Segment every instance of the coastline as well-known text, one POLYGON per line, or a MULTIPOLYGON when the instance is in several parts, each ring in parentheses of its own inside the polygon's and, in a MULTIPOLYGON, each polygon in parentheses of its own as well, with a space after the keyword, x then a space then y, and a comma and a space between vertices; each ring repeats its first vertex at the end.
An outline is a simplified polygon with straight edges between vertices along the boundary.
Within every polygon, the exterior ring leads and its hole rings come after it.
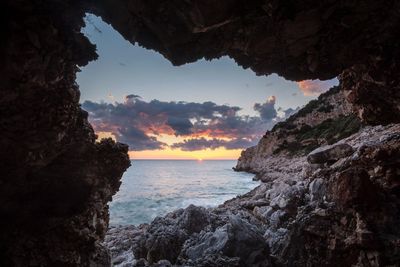
MULTIPOLYGON (((192 206, 172 212, 163 217, 157 217, 152 223, 135 226, 117 227, 110 229, 106 237, 105 245, 110 248, 114 264, 134 264, 145 263, 151 266, 168 266, 173 263, 179 266, 204 266, 205 262, 224 263, 216 266, 251 266, 255 264, 285 266, 293 264, 305 264, 311 258, 315 262, 323 260, 309 251, 302 251, 307 258, 297 257, 298 250, 307 250, 301 240, 307 237, 314 242, 320 242, 319 247, 329 249, 333 258, 327 260, 336 260, 336 248, 329 248, 324 244, 330 240, 315 240, 305 229, 320 228, 321 233, 331 231, 331 227, 337 224, 338 215, 343 213, 343 206, 334 203, 346 192, 339 191, 331 192, 339 181, 335 177, 342 175, 343 170, 370 157, 371 150, 397 146, 396 142, 400 137, 400 125, 366 127, 359 132, 339 142, 351 145, 355 149, 352 154, 339 159, 332 165, 316 165, 307 163, 307 157, 274 159, 282 163, 274 172, 272 177, 265 178, 259 186, 247 193, 229 200, 215 208, 205 208, 192 206), (243 261, 241 252, 245 243, 255 254, 252 262, 243 261), (303 168, 295 174, 283 166, 291 166, 294 162, 303 162, 303 168), (165 244, 176 244, 171 247, 165 244), (233 246, 236 252, 230 251, 233 246), (280 176, 276 173, 280 169, 280 176)), ((339 230, 344 233, 355 231, 352 224, 340 225, 339 230)), ((346 204, 356 201, 349 195, 347 199, 341 198, 340 203, 346 204)), ((362 236, 353 242, 365 242, 362 236)), ((379 229, 384 229, 385 224, 381 224, 379 229)))

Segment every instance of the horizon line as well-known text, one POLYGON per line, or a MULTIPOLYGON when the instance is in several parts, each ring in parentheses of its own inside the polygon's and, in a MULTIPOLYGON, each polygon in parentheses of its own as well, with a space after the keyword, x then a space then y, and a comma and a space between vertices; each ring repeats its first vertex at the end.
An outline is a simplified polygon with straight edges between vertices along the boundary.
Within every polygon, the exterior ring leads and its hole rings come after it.
POLYGON ((180 161, 178 160, 185 161, 208 161, 225 160, 238 160, 237 158, 233 158, 231 159, 227 158, 217 159, 219 158, 213 159, 193 159, 195 158, 190 159, 186 159, 178 158, 180 159, 172 158, 130 158, 130 160, 175 160, 180 161))

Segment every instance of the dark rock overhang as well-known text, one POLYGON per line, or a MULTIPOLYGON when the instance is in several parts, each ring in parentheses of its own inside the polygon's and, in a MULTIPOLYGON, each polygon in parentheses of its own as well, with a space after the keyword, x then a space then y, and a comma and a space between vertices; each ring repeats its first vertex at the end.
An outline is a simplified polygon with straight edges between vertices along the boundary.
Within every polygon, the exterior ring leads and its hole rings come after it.
POLYGON ((211 59, 227 55, 245 68, 250 68, 260 75, 276 73, 290 80, 319 79, 329 79, 337 76, 344 70, 357 64, 363 64, 369 61, 393 56, 398 47, 396 40, 400 24, 399 15, 400 5, 399 1, 334 1, 330 0, 318 1, 306 1, 279 0, 261 1, 229 0, 225 1, 211 0, 190 0, 186 1, 156 0, 105 0, 88 2, 87 11, 101 16, 105 21, 109 23, 129 41, 160 52, 175 65, 196 61, 201 58, 211 59))

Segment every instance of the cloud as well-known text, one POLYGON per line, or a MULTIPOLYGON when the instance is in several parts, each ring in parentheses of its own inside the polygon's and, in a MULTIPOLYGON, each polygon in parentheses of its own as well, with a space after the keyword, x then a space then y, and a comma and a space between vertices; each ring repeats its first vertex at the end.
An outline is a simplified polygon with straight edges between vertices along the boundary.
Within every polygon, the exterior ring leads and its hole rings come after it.
POLYGON ((199 150, 210 149, 214 150, 220 147, 224 147, 227 149, 241 149, 255 145, 257 142, 257 140, 248 140, 243 138, 239 138, 230 140, 224 140, 215 138, 211 139, 207 139, 203 137, 199 138, 194 138, 186 140, 182 142, 171 145, 171 148, 176 149, 180 149, 183 151, 194 151, 199 150))
POLYGON ((261 119, 265 120, 263 121, 267 121, 271 120, 277 116, 277 112, 275 108, 276 98, 275 96, 270 96, 265 103, 259 104, 261 103, 256 103, 253 108, 256 111, 260 114, 261 119))
POLYGON ((321 81, 319 80, 305 80, 297 82, 299 88, 305 96, 317 96, 322 93, 326 91, 333 86, 334 80, 321 81))
POLYGON ((144 132, 141 130, 137 128, 128 126, 128 127, 118 129, 119 138, 118 138, 120 142, 121 142, 134 145, 134 149, 138 151, 139 150, 157 150, 165 148, 167 144, 158 141, 156 137, 150 136, 149 136, 144 132))
POLYGON ((125 96, 125 102, 134 101, 136 100, 134 99, 139 99, 142 97, 140 96, 135 94, 132 94, 125 96))
POLYGON ((192 133, 191 128, 192 130, 193 125, 189 119, 188 118, 176 117, 169 117, 167 120, 166 124, 172 128, 175 132, 175 135, 188 135, 192 133))
POLYGON ((246 148, 257 143, 267 130, 271 128, 279 120, 275 106, 276 99, 273 95, 267 99, 265 103, 255 104, 254 108, 261 116, 244 116, 237 114, 241 110, 238 106, 220 105, 209 101, 201 103, 176 101, 169 102, 156 100, 144 101, 138 95, 132 94, 126 96, 123 103, 115 102, 111 104, 102 102, 98 103, 86 100, 81 106, 90 113, 89 119, 96 132, 111 132, 118 141, 128 144, 133 151, 163 149, 169 145, 158 140, 161 135, 172 135, 184 137, 185 141, 171 145, 172 148, 179 148, 183 150, 195 150, 209 148, 214 149, 222 146, 228 149, 235 149, 246 148))

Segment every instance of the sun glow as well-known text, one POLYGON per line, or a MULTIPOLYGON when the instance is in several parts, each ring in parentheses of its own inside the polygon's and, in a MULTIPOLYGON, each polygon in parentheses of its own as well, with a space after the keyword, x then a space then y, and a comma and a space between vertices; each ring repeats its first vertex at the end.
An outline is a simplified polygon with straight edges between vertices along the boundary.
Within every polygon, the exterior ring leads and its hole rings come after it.
POLYGON ((234 150, 228 150, 224 148, 219 148, 214 150, 208 149, 196 151, 183 151, 179 149, 170 149, 169 148, 162 150, 156 150, 134 151, 129 151, 129 155, 131 159, 165 159, 188 160, 195 160, 199 161, 208 160, 226 160, 237 159, 240 155, 241 151, 240 149, 234 150))
MULTIPOLYGON (((208 149, 193 151, 184 151, 180 149, 171 149, 170 147, 166 147, 166 148, 158 150, 129 151, 128 154, 131 159, 161 159, 165 160, 169 159, 182 160, 196 160, 200 162, 204 160, 230 160, 235 159, 235 160, 239 157, 242 150, 241 149, 227 150, 226 148, 208 149)), ((162 135, 158 136, 158 140, 165 142, 168 146, 176 142, 182 142, 185 138, 181 137, 177 137, 173 135, 162 135)), ((116 141, 115 135, 110 132, 95 132, 98 136, 98 141, 104 138, 111 138, 116 141)))

